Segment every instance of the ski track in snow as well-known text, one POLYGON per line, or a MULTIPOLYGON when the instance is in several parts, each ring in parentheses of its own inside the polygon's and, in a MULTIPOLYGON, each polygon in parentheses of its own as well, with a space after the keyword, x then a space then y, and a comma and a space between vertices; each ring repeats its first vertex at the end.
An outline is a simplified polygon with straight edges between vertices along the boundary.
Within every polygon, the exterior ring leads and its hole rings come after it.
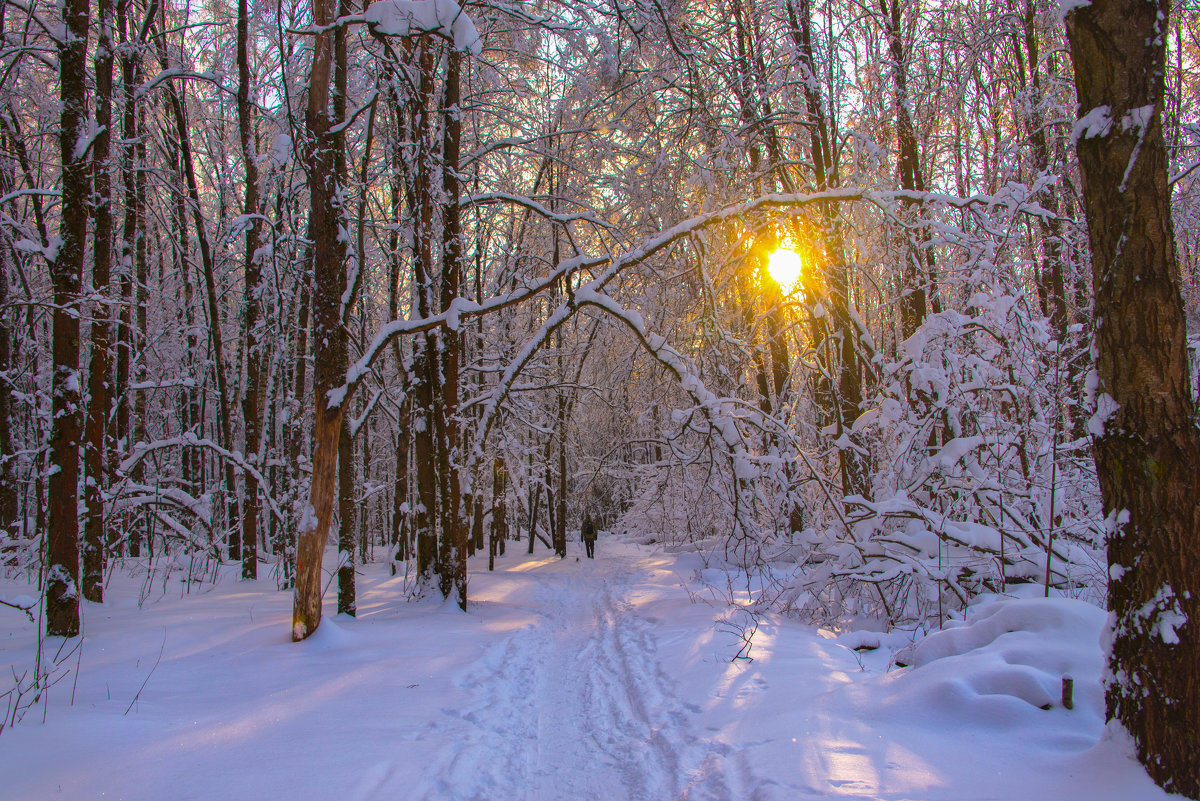
POLYGON ((610 556, 595 563, 585 577, 577 573, 544 574, 535 598, 543 614, 538 624, 521 629, 487 650, 482 658, 456 678, 456 685, 470 693, 471 700, 464 708, 443 710, 464 724, 460 731, 446 732, 455 743, 414 797, 422 799, 525 799, 531 801, 628 798, 721 801, 755 798, 758 783, 741 754, 729 745, 690 733, 690 718, 701 710, 673 694, 670 680, 657 661, 650 625, 624 598, 634 574, 625 559, 610 556))

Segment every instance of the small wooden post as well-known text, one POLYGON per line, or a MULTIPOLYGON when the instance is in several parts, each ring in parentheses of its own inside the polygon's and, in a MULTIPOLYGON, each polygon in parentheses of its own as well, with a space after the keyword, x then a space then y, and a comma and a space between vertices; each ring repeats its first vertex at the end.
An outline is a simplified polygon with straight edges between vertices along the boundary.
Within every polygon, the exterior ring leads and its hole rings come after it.
POLYGON ((1063 674, 1062 681, 1061 701, 1063 707, 1068 710, 1072 710, 1074 706, 1073 699, 1073 688, 1074 682, 1073 677, 1069 674, 1063 674))

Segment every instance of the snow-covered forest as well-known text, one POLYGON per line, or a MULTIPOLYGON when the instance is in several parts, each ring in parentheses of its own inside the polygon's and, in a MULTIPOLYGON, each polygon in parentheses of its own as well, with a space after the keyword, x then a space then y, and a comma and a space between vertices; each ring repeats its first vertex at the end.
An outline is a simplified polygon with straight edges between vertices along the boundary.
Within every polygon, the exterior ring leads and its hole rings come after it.
MULTIPOLYGON (((1200 5, 1179 0, 419 0, 0 0, 0 664, 0 779, 28 796, 266 797, 286 786, 302 797, 545 798, 1150 798, 1200 793, 1200 5), (321 788, 237 781, 252 765, 192 792, 171 783, 240 758, 235 750, 190 763, 179 754, 233 736, 246 748, 291 694, 337 720, 325 735, 356 743, 356 767, 331 751, 321 788), (45 751, 64 745, 86 774, 107 761, 100 738, 145 748, 204 703, 222 712, 147 785, 67 783, 45 751), (355 726, 378 726, 385 695, 394 737, 426 744, 388 769, 355 726), (904 741, 911 719, 972 734, 920 738, 906 752, 837 750, 855 737, 904 741), (986 750, 997 765, 1028 762, 1032 778, 976 786, 964 765, 986 750), (575 771, 557 777, 512 743, 564 739, 575 771), (396 672, 349 691, 343 683, 387 660, 396 672), (210 700, 150 700, 155 685, 210 700), (595 564, 578 542, 589 528, 600 531, 595 564), (145 732, 124 731, 145 707, 145 732), (849 762, 874 759, 873 780, 849 762)), ((280 776, 328 745, 316 726, 293 754, 285 740, 268 747, 280 776)))

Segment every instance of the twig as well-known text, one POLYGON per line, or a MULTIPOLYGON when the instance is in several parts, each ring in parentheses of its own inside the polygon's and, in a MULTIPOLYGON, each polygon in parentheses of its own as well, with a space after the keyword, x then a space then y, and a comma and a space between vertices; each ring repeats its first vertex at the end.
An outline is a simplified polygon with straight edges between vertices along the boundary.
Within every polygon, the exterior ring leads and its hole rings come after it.
POLYGON ((129 705, 122 716, 127 716, 130 711, 140 698, 140 694, 145 687, 158 666, 165 649, 166 629, 164 626, 163 639, 157 659, 147 676, 135 694, 129 705))
POLYGON ((30 622, 36 622, 31 610, 33 606, 25 606, 12 602, 0 598, 0 605, 7 606, 22 612, 28 617, 30 622))

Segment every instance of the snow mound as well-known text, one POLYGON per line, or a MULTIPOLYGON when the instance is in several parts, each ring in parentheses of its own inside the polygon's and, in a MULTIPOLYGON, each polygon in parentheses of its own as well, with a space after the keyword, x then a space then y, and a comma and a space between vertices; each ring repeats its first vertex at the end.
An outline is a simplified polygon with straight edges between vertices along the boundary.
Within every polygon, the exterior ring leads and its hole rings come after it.
MULTIPOLYGON (((1002 652, 1015 643, 1029 645, 1031 640, 1070 641, 1086 650, 1094 650, 1105 615, 1104 611, 1083 602, 1060 598, 1045 599, 996 600, 971 609, 965 624, 933 633, 914 645, 911 666, 920 667, 939 659, 960 655, 995 644, 1007 635, 1013 635, 997 646, 1002 652)), ((1046 663, 1061 664, 1060 658, 1046 663)))
POLYGON ((1013 726, 1052 709, 1061 710, 1062 678, 1074 679, 1074 714, 1093 722, 1104 719, 1100 677, 1103 661, 1098 643, 1106 612, 1083 602, 1064 598, 1000 600, 993 597, 968 610, 967 621, 930 635, 896 655, 897 664, 911 667, 890 675, 885 706, 900 714, 916 714, 924 718, 968 718, 986 724, 1013 726))

